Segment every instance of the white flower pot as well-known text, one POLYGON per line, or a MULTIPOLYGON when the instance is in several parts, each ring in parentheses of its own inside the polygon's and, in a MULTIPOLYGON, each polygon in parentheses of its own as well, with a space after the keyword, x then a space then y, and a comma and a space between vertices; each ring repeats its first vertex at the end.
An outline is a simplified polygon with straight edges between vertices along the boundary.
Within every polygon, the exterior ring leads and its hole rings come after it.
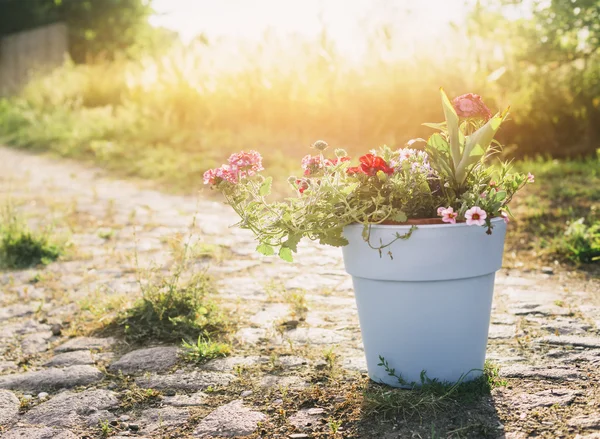
MULTIPOLYGON (((493 233, 488 235, 484 227, 461 224, 420 225, 408 240, 398 240, 379 254, 362 237, 363 225, 349 225, 343 231, 350 244, 343 248, 346 271, 352 275, 369 376, 372 380, 401 388, 397 379, 389 376, 383 367, 379 366, 381 356, 408 382, 420 383, 420 373, 425 370, 428 377, 456 383, 464 373, 467 381, 481 375, 484 364, 491 310, 495 273, 501 266, 506 226, 502 218, 492 219, 493 233), (388 250, 392 253, 393 259, 387 254, 388 250)), ((391 242, 397 233, 404 235, 411 226, 373 225, 369 242, 374 246, 391 242)))

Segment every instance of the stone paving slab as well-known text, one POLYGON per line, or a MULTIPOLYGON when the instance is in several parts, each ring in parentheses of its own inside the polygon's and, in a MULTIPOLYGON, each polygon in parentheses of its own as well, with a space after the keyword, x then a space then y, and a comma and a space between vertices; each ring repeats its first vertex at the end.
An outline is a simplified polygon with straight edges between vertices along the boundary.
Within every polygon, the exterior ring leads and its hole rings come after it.
MULTIPOLYGON (((251 234, 228 226, 238 221, 228 207, 209 199, 165 194, 134 183, 110 178, 103 171, 67 161, 0 148, 0 195, 12 198, 34 228, 56 223, 56 234, 65 234, 72 244, 67 257, 46 267, 0 273, 0 432, 2 439, 100 438, 102 423, 107 423, 112 438, 211 437, 311 438, 329 436, 331 416, 349 406, 363 388, 346 389, 366 382, 366 369, 350 276, 345 274, 340 250, 302 242, 294 265, 257 255, 251 234), (166 272, 174 260, 169 242, 176 236, 191 236, 223 250, 226 257, 195 261, 195 270, 207 270, 216 281, 218 304, 237 321, 233 356, 198 365, 186 363, 179 346, 157 346, 151 339, 145 346, 129 346, 124 340, 77 331, 77 315, 106 300, 139 298, 136 270, 152 266, 166 272), (290 291, 306 305, 299 317, 297 306, 289 298, 290 291), (340 387, 338 393, 328 394, 331 381, 340 387)), ((487 357, 500 365, 500 376, 508 385, 494 390, 491 398, 480 406, 483 436, 477 431, 464 433, 464 437, 547 438, 593 438, 598 435, 600 398, 600 286, 596 281, 581 281, 562 271, 541 266, 539 272, 527 273, 507 267, 497 274, 487 357)), ((372 438, 376 427, 381 438, 430 437, 432 426, 397 419, 360 427, 343 418, 339 437, 372 438)), ((464 425, 454 425, 455 437, 462 437, 464 425)))

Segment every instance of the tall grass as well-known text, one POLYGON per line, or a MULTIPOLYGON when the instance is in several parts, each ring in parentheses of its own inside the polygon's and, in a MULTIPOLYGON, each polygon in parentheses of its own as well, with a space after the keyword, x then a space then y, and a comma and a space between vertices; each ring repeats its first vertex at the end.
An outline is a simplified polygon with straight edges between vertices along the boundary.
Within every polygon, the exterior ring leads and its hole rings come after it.
MULTIPOLYGON (((325 32, 316 40, 297 37, 282 39, 267 36, 259 43, 222 41, 175 46, 165 55, 148 56, 136 61, 123 59, 82 65, 68 64, 48 75, 33 79, 17 97, 0 101, 0 141, 24 148, 49 150, 60 155, 90 160, 123 174, 156 180, 164 187, 193 194, 201 187, 202 172, 223 162, 233 150, 258 149, 264 156, 267 175, 282 177, 299 172, 299 161, 313 141, 324 138, 330 145, 347 149, 352 156, 383 144, 393 147, 403 146, 407 140, 431 133, 420 123, 441 121, 442 117, 437 88, 442 85, 451 96, 471 91, 481 94, 493 111, 513 102, 515 120, 499 134, 509 146, 505 151, 508 158, 521 148, 543 154, 554 129, 561 132, 561 115, 553 113, 555 107, 567 108, 571 91, 547 86, 550 79, 536 78, 513 62, 505 75, 493 74, 503 62, 491 55, 490 48, 477 40, 455 40, 435 47, 428 52, 413 51, 406 57, 406 42, 394 40, 384 32, 365 36, 368 48, 359 56, 351 57, 336 48, 325 32), (539 130, 538 144, 514 145, 514 138, 534 139, 539 130), (510 85, 515 77, 518 90, 510 85)), ((560 163, 546 160, 525 162, 523 169, 539 172, 537 189, 520 200, 518 234, 512 248, 534 250, 536 254, 560 254, 576 260, 596 262, 598 179, 596 160, 590 159, 560 163), (571 225, 583 217, 582 226, 571 225)), ((287 189, 285 183, 275 192, 287 189)))
MULTIPOLYGON (((231 151, 250 148, 259 149, 266 157, 266 165, 286 172, 297 165, 289 163, 289 158, 299 158, 307 152, 306 147, 319 138, 356 153, 384 144, 400 146, 412 137, 427 134, 421 122, 441 120, 437 88, 443 84, 452 95, 475 89, 469 60, 457 61, 447 57, 400 59, 389 50, 381 37, 373 37, 363 59, 350 60, 325 37, 318 41, 291 38, 286 40, 265 39, 260 45, 228 42, 174 47, 167 55, 150 57, 137 61, 120 60, 86 65, 67 64, 50 75, 34 79, 17 98, 0 103, 0 135, 6 142, 23 147, 51 150, 65 156, 89 158, 129 174, 154 178, 191 191, 195 189, 202 171, 219 163, 231 151)), ((496 105, 490 96, 489 105, 496 105)))

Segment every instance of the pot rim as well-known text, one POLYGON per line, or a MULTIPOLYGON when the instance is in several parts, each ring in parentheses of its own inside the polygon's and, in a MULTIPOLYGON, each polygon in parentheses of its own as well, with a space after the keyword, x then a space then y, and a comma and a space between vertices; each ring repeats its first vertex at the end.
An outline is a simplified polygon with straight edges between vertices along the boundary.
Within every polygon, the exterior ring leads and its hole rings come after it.
MULTIPOLYGON (((369 224, 371 227, 379 229, 407 228, 410 228, 414 226, 421 228, 431 229, 434 228, 445 228, 468 227, 473 227, 471 226, 467 226, 466 222, 459 222, 461 223, 449 224, 451 223, 435 224, 373 224, 369 224)), ((491 219, 492 224, 503 222, 505 218, 499 217, 495 217, 491 219)), ((353 223, 344 227, 362 227, 365 225, 357 223, 353 223)), ((485 227, 483 226, 477 226, 480 227, 485 227)))

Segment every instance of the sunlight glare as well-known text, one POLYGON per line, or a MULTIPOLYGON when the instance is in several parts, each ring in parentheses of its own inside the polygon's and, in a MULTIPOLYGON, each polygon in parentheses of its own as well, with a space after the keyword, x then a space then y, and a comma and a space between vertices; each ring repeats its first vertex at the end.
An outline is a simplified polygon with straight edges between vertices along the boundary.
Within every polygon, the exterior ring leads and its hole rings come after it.
POLYGON ((430 45, 444 38, 452 29, 451 23, 460 27, 473 0, 285 0, 221 0, 217 2, 209 0, 155 0, 154 6, 157 13, 151 19, 152 25, 161 26, 177 31, 185 43, 202 34, 209 38, 227 38, 260 41, 267 31, 281 36, 293 34, 315 39, 325 27, 329 38, 344 52, 354 54, 364 50, 364 36, 385 26, 393 30, 395 38, 406 40, 413 49, 415 45, 430 45))

